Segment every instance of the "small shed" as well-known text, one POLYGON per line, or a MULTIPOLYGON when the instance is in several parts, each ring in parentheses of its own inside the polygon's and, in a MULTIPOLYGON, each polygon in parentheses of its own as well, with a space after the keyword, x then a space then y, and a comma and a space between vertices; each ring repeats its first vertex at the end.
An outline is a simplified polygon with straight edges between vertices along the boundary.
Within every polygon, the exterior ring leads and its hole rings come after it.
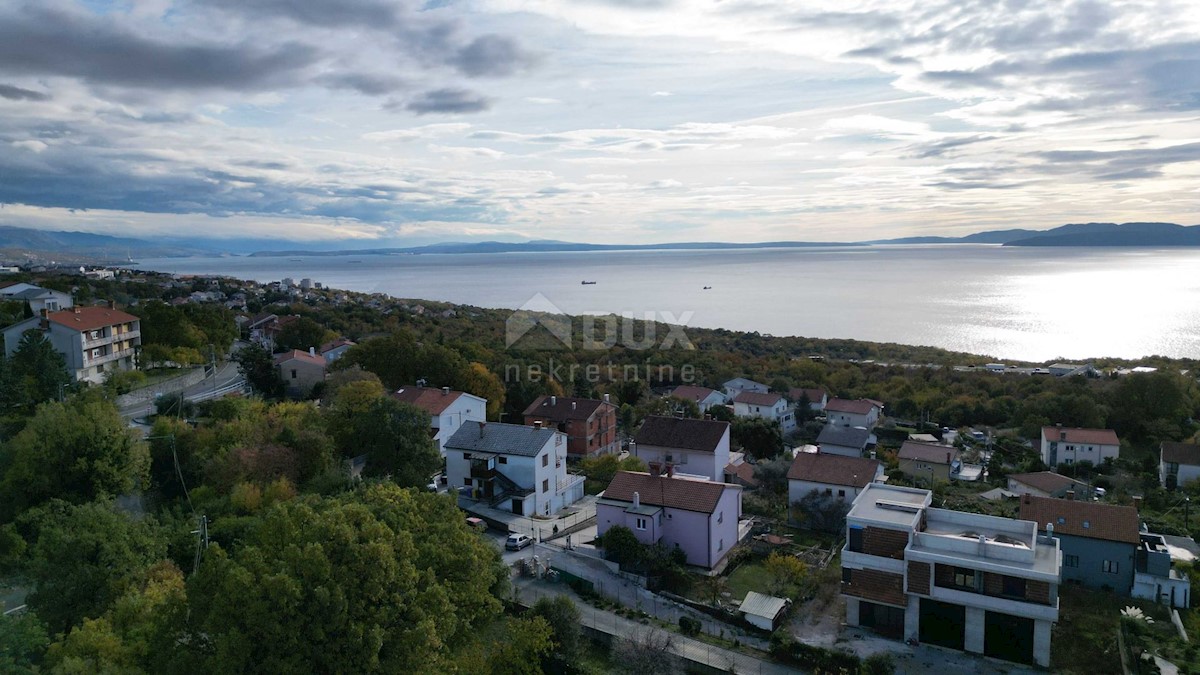
POLYGON ((777 626, 789 603, 787 599, 761 594, 754 591, 748 591, 739 608, 747 622, 766 631, 773 631, 777 626))

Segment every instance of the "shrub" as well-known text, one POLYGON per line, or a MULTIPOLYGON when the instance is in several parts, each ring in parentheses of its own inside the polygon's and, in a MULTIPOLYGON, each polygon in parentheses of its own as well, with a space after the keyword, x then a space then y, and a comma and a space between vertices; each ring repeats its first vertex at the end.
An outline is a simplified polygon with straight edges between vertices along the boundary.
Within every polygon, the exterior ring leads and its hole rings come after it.
POLYGON ((892 655, 887 653, 875 653, 863 660, 860 672, 864 675, 892 675, 895 671, 895 664, 892 655))
POLYGON ((684 634, 690 636, 695 636, 699 634, 702 628, 702 623, 701 621, 688 616, 680 616, 679 621, 680 630, 684 634))

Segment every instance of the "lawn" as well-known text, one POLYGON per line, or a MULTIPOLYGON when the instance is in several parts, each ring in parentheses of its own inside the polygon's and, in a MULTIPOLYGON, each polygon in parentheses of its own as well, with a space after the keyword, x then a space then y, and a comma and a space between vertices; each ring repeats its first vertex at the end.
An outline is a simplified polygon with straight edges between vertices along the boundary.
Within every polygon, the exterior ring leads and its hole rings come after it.
POLYGON ((756 560, 743 562, 727 578, 727 586, 730 597, 734 600, 740 601, 744 599, 748 591, 755 591, 765 594, 770 594, 768 576, 762 562, 756 560))

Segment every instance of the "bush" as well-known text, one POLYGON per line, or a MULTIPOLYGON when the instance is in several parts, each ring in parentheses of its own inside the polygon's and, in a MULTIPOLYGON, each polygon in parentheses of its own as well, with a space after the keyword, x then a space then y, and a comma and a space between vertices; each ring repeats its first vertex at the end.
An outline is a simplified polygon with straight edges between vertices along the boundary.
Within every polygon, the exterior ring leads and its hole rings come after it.
POLYGON ((860 672, 864 675, 892 675, 895 671, 895 664, 892 655, 887 653, 875 653, 863 660, 860 672))
POLYGON ((679 621, 680 630, 684 635, 691 636, 695 636, 699 634, 702 628, 702 623, 700 620, 692 618, 688 616, 680 616, 679 621))
POLYGON ((863 670, 862 660, 856 655, 797 642, 783 629, 777 629, 770 638, 770 653, 779 660, 810 670, 816 675, 839 675, 845 673, 857 673, 863 670))

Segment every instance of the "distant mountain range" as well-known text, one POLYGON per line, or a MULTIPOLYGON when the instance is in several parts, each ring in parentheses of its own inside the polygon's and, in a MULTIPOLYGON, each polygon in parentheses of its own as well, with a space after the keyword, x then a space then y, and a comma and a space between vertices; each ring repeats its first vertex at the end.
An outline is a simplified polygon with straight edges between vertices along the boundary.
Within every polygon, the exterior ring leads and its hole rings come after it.
MULTIPOLYGON (((341 256, 547 252, 752 249, 773 248, 809 248, 917 244, 998 244, 1006 246, 1059 246, 1082 247, 1109 246, 1145 247, 1200 246, 1200 225, 1186 226, 1171 223, 1134 222, 1122 224, 1106 223, 1070 224, 1044 231, 1021 229, 986 231, 960 237, 926 236, 856 242, 820 242, 786 241, 743 243, 717 242, 688 242, 653 244, 595 244, 548 240, 517 242, 450 242, 419 246, 362 249, 312 250, 312 244, 281 242, 288 250, 263 250, 248 254, 252 256, 341 256)), ((210 242, 178 240, 152 241, 79 232, 48 231, 0 225, 0 250, 13 258, 28 254, 39 256, 70 255, 100 261, 119 262, 146 257, 212 256, 235 251, 244 251, 256 244, 269 246, 269 242, 210 242)))

